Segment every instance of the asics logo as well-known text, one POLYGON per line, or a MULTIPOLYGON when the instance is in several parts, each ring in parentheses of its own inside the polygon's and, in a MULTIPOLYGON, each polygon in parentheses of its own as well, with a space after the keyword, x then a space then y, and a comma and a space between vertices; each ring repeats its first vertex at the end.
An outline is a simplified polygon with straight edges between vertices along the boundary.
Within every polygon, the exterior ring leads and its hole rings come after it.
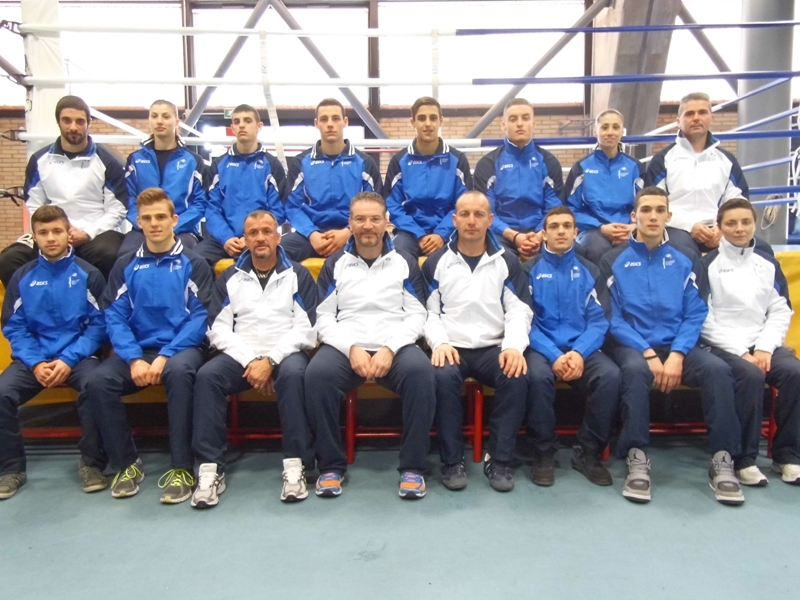
POLYGON ((47 281, 32 281, 30 285, 30 287, 41 286, 46 286, 50 283, 47 281))
POLYGON ((134 271, 136 271, 148 268, 150 267, 150 264, 138 264, 134 267, 134 271))
POLYGON ((627 262, 624 265, 625 268, 632 267, 639 267, 643 264, 640 262, 629 262, 631 261, 627 262))
POLYGON ((550 279, 554 276, 550 273, 538 273, 536 277, 537 280, 542 279, 550 279))
POLYGON ((514 164, 503 164, 505 165, 501 165, 499 169, 501 171, 515 167, 514 166, 514 164))
POLYGON ((585 171, 584 172, 588 174, 599 174, 599 170, 595 169, 585 169, 585 171))

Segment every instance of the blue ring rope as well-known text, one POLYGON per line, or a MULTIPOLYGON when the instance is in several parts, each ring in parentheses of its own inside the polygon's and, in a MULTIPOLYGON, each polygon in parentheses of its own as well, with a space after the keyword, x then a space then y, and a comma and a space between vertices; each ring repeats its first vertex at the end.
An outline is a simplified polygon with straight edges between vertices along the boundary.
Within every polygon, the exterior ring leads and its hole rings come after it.
POLYGON ((614 33, 637 32, 665 32, 683 30, 687 31, 717 29, 741 29, 764 28, 792 27, 800 25, 800 21, 772 21, 768 22, 733 23, 715 24, 674 24, 596 27, 559 27, 537 28, 513 28, 509 29, 491 28, 456 29, 456 36, 467 36, 513 34, 554 33, 614 33))
POLYGON ((628 74, 564 77, 480 78, 471 80, 473 85, 520 85, 543 84, 597 84, 620 83, 651 83, 671 81, 718 80, 733 79, 744 80, 800 77, 800 71, 792 70, 783 70, 779 71, 725 72, 709 74, 628 74))

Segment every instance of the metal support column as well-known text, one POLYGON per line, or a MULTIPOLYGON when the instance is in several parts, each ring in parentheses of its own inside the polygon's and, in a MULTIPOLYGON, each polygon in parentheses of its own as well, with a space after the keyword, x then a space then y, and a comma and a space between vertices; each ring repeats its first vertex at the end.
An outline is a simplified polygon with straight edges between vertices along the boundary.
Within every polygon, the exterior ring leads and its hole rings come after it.
MULTIPOLYGON (((468 138, 477 138, 494 119, 501 114, 507 102, 514 98, 524 89, 525 85, 519 85, 511 88, 478 122, 466 136, 468 138)), ((523 77, 535 77, 577 34, 575 33, 565 33, 523 77)), ((579 28, 588 26, 600 12, 610 4, 611 0, 596 0, 588 10, 571 27, 579 28)))
MULTIPOLYGON (((719 53, 713 44, 703 30, 693 29, 690 32, 720 72, 730 72, 731 70, 724 59, 719 53)), ((697 22, 689 12, 684 3, 682 3, 678 13, 678 16, 684 24, 697 24, 697 22)), ((728 79, 727 81, 732 90, 736 93, 738 89, 738 81, 735 79, 728 79)))
MULTIPOLYGON (((207 86, 196 103, 192 107, 185 119, 185 123, 190 127, 194 127, 208 104, 217 86, 207 86)), ((239 36, 233 43, 214 74, 214 77, 223 77, 238 55, 247 40, 249 36, 239 36)), ((257 25, 270 3, 268 0, 259 0, 245 24, 243 28, 248 29, 252 29, 257 25)))
MULTIPOLYGON (((742 29, 742 71, 757 71, 790 69, 792 64, 793 27, 742 29)), ((792 108, 791 83, 787 82, 739 103, 739 122, 747 124, 792 108)), ((753 140, 740 140, 737 145, 739 161, 743 166, 789 156, 791 141, 787 138, 753 140)), ((742 0, 742 22, 794 20, 794 0, 774 0, 767 2, 760 0, 742 0)), ((755 234, 774 244, 783 244, 786 240, 787 211, 784 207, 779 210, 774 225, 764 230, 763 225, 771 220, 776 207, 769 207, 765 216, 759 208, 759 222, 755 234)), ((788 166, 784 164, 747 173, 747 180, 750 187, 786 185, 788 178, 788 166)), ((790 128, 790 117, 763 126, 761 130, 785 130, 790 128)), ((739 85, 739 96, 759 86, 759 82, 752 80, 742 80, 739 85)))
MULTIPOLYGON (((593 33, 584 33, 584 76, 590 76, 593 74, 593 33)), ((591 84, 584 84, 584 97, 583 102, 584 116, 591 116, 591 84)), ((592 6, 593 0, 584 0, 584 9, 586 13, 592 6)))
MULTIPOLYGON (((364 105, 349 88, 343 87, 339 89, 369 130, 378 138, 384 139, 389 138, 378 122, 364 105)), ((300 41, 330 78, 340 78, 339 74, 324 56, 317 46, 307 37, 298 37, 300 41)), ((281 0, 268 0, 278 14, 289 26, 292 30, 300 31, 302 28, 281 0)))
POLYGON ((0 66, 9 76, 16 83, 23 86, 25 85, 23 81, 25 74, 19 69, 5 59, 4 57, 0 56, 0 66))
MULTIPOLYGON (((373 78, 380 78, 379 42, 381 41, 377 38, 368 38, 368 77, 373 78)), ((368 27, 371 29, 379 27, 379 13, 378 0, 369 0, 368 9, 368 27)), ((373 113, 381 109, 381 97, 379 88, 375 87, 369 89, 369 98, 368 102, 369 110, 373 113)))
MULTIPOLYGON (((194 46, 194 36, 183 36, 182 40, 183 52, 183 67, 184 77, 191 78, 196 77, 196 68, 194 46)), ((181 0, 181 14, 183 27, 194 27, 193 21, 192 0, 181 0)), ((197 91, 195 86, 184 86, 184 105, 187 110, 192 107, 197 103, 197 91)))

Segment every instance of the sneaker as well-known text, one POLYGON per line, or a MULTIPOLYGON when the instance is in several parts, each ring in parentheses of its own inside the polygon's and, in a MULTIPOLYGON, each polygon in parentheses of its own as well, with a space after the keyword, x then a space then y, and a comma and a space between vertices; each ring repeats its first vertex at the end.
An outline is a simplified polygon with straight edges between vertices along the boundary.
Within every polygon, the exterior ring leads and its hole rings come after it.
POLYGON ((416 499, 423 498, 426 494, 426 490, 424 476, 408 471, 401 473, 401 477, 399 491, 399 496, 404 499, 416 499))
POLYGON ((81 479, 83 492, 90 493, 100 491, 106 489, 109 485, 107 477, 103 473, 101 469, 85 465, 83 461, 79 459, 79 475, 81 479))
POLYGON ((513 476, 508 462, 500 461, 491 458, 487 452, 484 459, 484 472, 489 480, 491 487, 495 490, 501 492, 507 492, 512 490, 514 486, 513 476))
POLYGON ((115 498, 123 498, 136 495, 139 491, 139 484, 144 480, 145 476, 142 469, 142 462, 138 458, 137 461, 124 470, 117 473, 111 484, 111 495, 115 498))
POLYGON ((161 503, 174 504, 180 503, 190 498, 192 494, 192 490, 195 483, 195 478, 190 472, 184 469, 172 469, 164 474, 159 480, 158 485, 164 490, 161 495, 160 500, 161 503))
POLYGON ((292 502, 301 501, 308 497, 308 492, 302 460, 299 458, 289 458, 283 460, 283 485, 280 500, 284 502, 292 502))
POLYGON ((317 479, 315 492, 317 496, 324 497, 336 497, 342 494, 342 484, 345 476, 336 472, 325 472, 320 474, 319 478, 317 479))
POLYGON ((726 451, 723 450, 718 452, 711 458, 708 471, 709 477, 709 485, 714 492, 716 499, 721 503, 731 505, 739 505, 743 503, 745 499, 739 481, 734 474, 732 456, 726 451))
POLYGON ((795 485, 800 485, 800 465, 794 464, 782 464, 773 462, 771 469, 773 472, 781 474, 781 477, 784 482, 795 485))
POLYGON ((7 474, 0 477, 0 500, 2 500, 10 498, 17 493, 18 489, 27 481, 27 476, 25 472, 21 473, 7 474))
POLYGON ((572 468, 582 474, 592 483, 599 486, 609 486, 613 484, 612 478, 609 472, 603 464, 598 452, 591 448, 579 444, 574 446, 571 461, 572 468))
POLYGON ((217 474, 217 463, 202 463, 199 467, 198 472, 197 485, 191 498, 191 506, 198 509, 209 508, 217 505, 219 500, 218 496, 226 490, 225 473, 217 474))
POLYGON ((458 463, 445 465, 442 469, 442 483, 448 490, 456 491, 464 489, 467 484, 467 476, 464 463, 460 462, 458 463))
POLYGON ((555 451, 551 450, 545 451, 541 451, 537 449, 534 453, 532 466, 530 475, 533 483, 540 486, 547 487, 554 485, 555 479, 555 451))
POLYGON ((628 474, 624 484, 622 493, 625 498, 633 502, 644 503, 651 501, 651 485, 649 473, 651 466, 645 452, 637 448, 631 448, 626 459, 628 474))
POLYGON ((761 487, 765 486, 769 483, 768 479, 760 470, 756 465, 737 470, 735 472, 737 478, 742 485, 757 487, 761 487))

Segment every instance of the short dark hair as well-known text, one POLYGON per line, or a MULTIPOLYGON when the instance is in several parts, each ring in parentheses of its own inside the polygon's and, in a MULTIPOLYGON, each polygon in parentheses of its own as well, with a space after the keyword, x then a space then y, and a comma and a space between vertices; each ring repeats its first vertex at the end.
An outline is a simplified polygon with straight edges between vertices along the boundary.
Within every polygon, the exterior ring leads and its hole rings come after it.
POLYGON ((378 203, 386 212, 386 203, 384 197, 375 192, 363 191, 357 194, 351 199, 349 207, 351 213, 354 205, 359 202, 368 201, 378 203))
POLYGON ((260 122, 261 118, 259 113, 257 109, 252 106, 248 104, 240 104, 234 108, 231 114, 233 115, 244 112, 253 114, 256 120, 260 122))
POLYGON ((318 117, 319 110, 321 107, 332 106, 337 106, 341 109, 341 113, 343 118, 345 117, 345 109, 342 103, 338 100, 334 98, 326 98, 319 102, 315 109, 315 118, 318 117))
POLYGON ((575 216, 571 209, 564 205, 560 205, 551 209, 546 215, 543 222, 543 229, 547 229, 547 223, 549 218, 559 215, 569 215, 573 221, 573 225, 577 225, 575 216))
POLYGON ((637 193, 634 200, 634 211, 638 210, 640 199, 645 196, 657 196, 665 198, 667 202, 667 207, 669 207, 669 197, 666 191, 659 187, 655 186, 650 186, 644 188, 637 193))
POLYGON ((742 197, 738 197, 729 200, 725 202, 719 207, 716 219, 717 225, 720 226, 724 218, 724 214, 728 211, 736 209, 746 209, 752 212, 754 220, 757 218, 755 209, 749 200, 742 197))
POLYGON ((530 108, 533 113, 533 106, 529 100, 522 98, 513 98, 507 102, 503 110, 503 118, 511 107, 518 106, 525 106, 530 108))
POLYGON ((144 190, 137 196, 137 208, 141 211, 142 207, 149 206, 159 202, 166 202, 168 205, 171 216, 175 214, 174 204, 164 190, 156 187, 152 187, 144 190))
POLYGON ((418 98, 411 107, 411 113, 412 119, 415 118, 417 113, 422 106, 433 106, 437 108, 438 113, 441 118, 442 112, 440 103, 435 99, 431 97, 424 97, 426 96, 418 98))
POLYGON ((69 220, 63 209, 58 206, 50 205, 44 205, 36 209, 31 216, 31 229, 35 231, 36 224, 41 223, 48 223, 59 220, 63 220, 69 229, 70 225, 69 220))
POLYGON ((87 122, 91 121, 91 112, 87 103, 81 97, 70 95, 68 95, 61 98, 56 104, 55 113, 56 121, 60 122, 60 115, 63 110, 68 108, 82 111, 85 113, 87 122))
POLYGON ((259 219, 264 217, 268 217, 272 219, 275 223, 278 228, 278 222, 276 218, 273 213, 267 210, 262 209, 258 209, 249 213, 244 219, 243 224, 247 222, 248 219, 259 219))
POLYGON ((154 106, 159 105, 165 105, 169 106, 172 110, 176 118, 178 118, 178 111, 176 105, 170 101, 163 99, 158 99, 152 102, 150 106, 150 110, 152 110, 154 106))
POLYGON ((679 106, 678 114, 679 116, 684 112, 685 106, 688 102, 693 101, 704 101, 708 103, 711 109, 711 102, 710 97, 708 94, 701 92, 693 92, 688 94, 681 98, 679 106))

